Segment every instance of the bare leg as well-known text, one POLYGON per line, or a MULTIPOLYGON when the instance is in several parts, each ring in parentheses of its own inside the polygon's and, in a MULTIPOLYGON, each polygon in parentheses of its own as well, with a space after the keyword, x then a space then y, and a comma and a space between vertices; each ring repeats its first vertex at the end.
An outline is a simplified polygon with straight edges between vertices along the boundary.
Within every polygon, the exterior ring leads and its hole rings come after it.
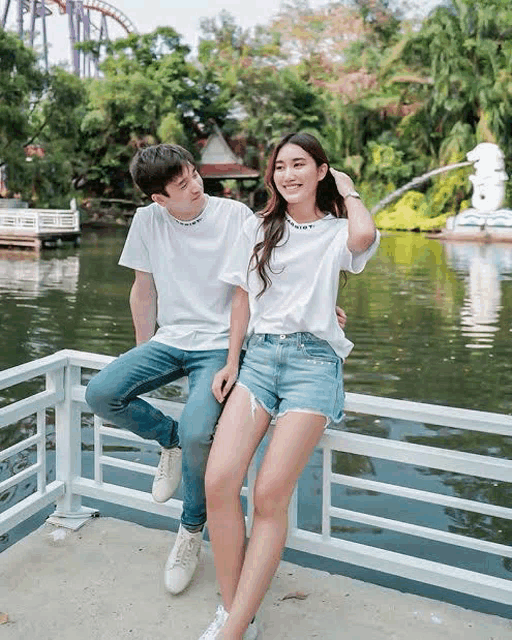
POLYGON ((245 523, 240 497, 240 492, 246 472, 255 451, 269 425, 270 415, 260 406, 252 407, 249 392, 244 388, 236 386, 231 393, 218 424, 208 461, 205 479, 207 502, 208 526, 213 551, 216 573, 225 609, 229 611, 235 594, 244 558, 245 548, 245 523))
POLYGON ((278 419, 276 426, 257 477, 254 496, 255 508, 254 522, 235 596, 231 605, 229 617, 222 631, 222 640, 242 640, 244 632, 258 609, 277 568, 286 539, 288 506, 295 485, 312 452, 324 430, 326 418, 320 415, 301 412, 290 412, 278 419))

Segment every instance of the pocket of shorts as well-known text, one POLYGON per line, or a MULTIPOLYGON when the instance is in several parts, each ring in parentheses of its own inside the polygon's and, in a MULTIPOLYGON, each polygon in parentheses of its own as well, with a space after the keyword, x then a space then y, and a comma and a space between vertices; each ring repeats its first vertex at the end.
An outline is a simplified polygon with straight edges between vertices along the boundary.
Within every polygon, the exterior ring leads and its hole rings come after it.
POLYGON ((330 345, 324 341, 309 341, 307 342, 301 343, 301 349, 303 353, 307 358, 312 360, 335 364, 340 360, 330 345))
POLYGON ((258 363, 263 364, 267 361, 268 355, 264 338, 264 334, 251 337, 251 338, 247 346, 247 350, 246 355, 244 361, 248 363, 249 362, 254 361, 258 363))

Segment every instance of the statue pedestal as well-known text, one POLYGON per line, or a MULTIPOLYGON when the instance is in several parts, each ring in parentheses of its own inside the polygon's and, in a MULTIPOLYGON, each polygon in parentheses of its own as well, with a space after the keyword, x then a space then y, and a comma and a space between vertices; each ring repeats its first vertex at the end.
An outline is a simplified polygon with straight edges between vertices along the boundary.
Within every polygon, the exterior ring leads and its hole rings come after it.
POLYGON ((448 219, 446 225, 446 232, 452 237, 458 236, 461 238, 470 236, 489 240, 497 238, 512 240, 512 210, 502 209, 495 211, 485 212, 473 208, 462 211, 458 215, 448 219))

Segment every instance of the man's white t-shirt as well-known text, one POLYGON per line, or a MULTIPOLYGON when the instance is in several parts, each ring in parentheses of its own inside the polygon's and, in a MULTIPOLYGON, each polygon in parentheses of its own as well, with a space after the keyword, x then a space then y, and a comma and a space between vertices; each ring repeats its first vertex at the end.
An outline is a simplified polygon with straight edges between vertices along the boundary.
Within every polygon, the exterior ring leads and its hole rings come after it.
POLYGON ((178 221, 163 207, 155 203, 138 209, 134 217, 119 261, 120 265, 152 274, 157 292, 157 316, 158 330, 152 339, 183 350, 228 349, 231 302, 234 287, 218 278, 224 268, 228 254, 238 238, 245 221, 255 216, 248 207, 237 201, 209 196, 207 204, 199 216, 190 221, 178 221))
POLYGON ((250 315, 248 334, 257 333, 286 334, 297 332, 309 332, 328 342, 339 356, 345 360, 353 346, 337 323, 335 308, 338 291, 340 270, 358 274, 377 249, 380 239, 378 230, 373 244, 365 251, 355 254, 348 249, 348 219, 337 218, 330 214, 311 223, 298 224, 287 213, 284 237, 273 251, 268 272, 272 283, 261 297, 256 298, 262 287, 262 282, 256 270, 248 268, 254 245, 263 239, 260 216, 253 216, 245 222, 239 238, 232 250, 226 267, 220 276, 225 282, 242 287, 249 293, 250 315))

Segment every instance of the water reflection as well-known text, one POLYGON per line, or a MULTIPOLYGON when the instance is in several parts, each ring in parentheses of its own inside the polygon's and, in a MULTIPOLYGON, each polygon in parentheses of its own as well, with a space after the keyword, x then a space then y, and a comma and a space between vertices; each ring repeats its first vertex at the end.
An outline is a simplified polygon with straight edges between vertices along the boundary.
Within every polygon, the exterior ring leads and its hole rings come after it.
POLYGON ((50 254, 45 258, 26 252, 0 252, 0 294, 2 302, 0 309, 0 318, 4 334, 4 348, 0 355, 0 366, 16 364, 42 356, 62 348, 63 337, 67 335, 72 336, 76 325, 76 311, 79 288, 80 266, 79 255, 60 255, 50 254))
POLYGON ((499 329, 498 324, 501 307, 501 280, 508 274, 512 274, 512 245, 505 245, 458 242, 444 244, 448 264, 457 272, 464 274, 466 283, 466 295, 460 311, 462 334, 471 339, 465 346, 472 349, 492 348, 494 340, 494 335, 499 329))
POLYGON ((19 252, 15 254, 7 252, 0 252, 0 291, 14 293, 19 298, 31 299, 39 297, 44 291, 57 290, 70 294, 76 294, 78 285, 80 263, 78 256, 70 256, 63 258, 40 259, 37 255, 19 252))
MULTIPOLYGON (((339 301, 349 314, 347 333, 356 346, 345 364, 346 391, 512 414, 512 276, 512 248, 501 245, 444 244, 417 234, 390 234, 383 236, 379 251, 362 274, 352 277, 340 291, 339 301), (467 348, 467 343, 494 345, 490 348, 467 348)), ((133 330, 128 302, 133 273, 116 265, 126 232, 109 230, 103 234, 85 232, 81 249, 57 250, 34 260, 33 254, 0 255, 0 322, 3 331, 0 370, 66 348, 116 355, 133 346, 133 330)), ((489 517, 403 499, 349 486, 336 485, 331 491, 334 506, 403 520, 499 542, 512 539, 512 525, 489 517)), ((506 505, 512 502, 512 484, 500 483, 352 454, 333 455, 334 473, 506 505)), ((473 432, 461 432, 430 425, 348 413, 341 428, 350 432, 468 452, 512 458, 512 439, 473 432)), ((434 544, 379 528, 333 518, 333 534, 355 542, 365 542, 391 550, 437 554, 431 558, 473 569, 488 561, 491 574, 510 578, 508 561, 434 544)), ((321 531, 322 455, 316 451, 299 483, 299 525, 313 531, 321 531)), ((157 450, 144 446, 128 450, 113 438, 106 445, 115 455, 157 466, 157 450)), ((82 422, 84 474, 93 475, 91 415, 85 414, 82 422)), ((137 474, 119 476, 119 469, 107 469, 107 482, 120 483, 147 492, 151 478, 137 474)), ((153 394, 182 402, 188 393, 182 380, 153 394)), ((0 431, 0 450, 14 443, 25 426, 18 424, 0 431)), ((0 406, 27 396, 27 389, 19 386, 0 392, 0 406)), ((32 476, 14 497, 0 496, 0 510, 35 488, 36 478, 32 476)), ((48 471, 54 473, 53 442, 48 443, 48 471)), ((0 481, 6 477, 6 468, 0 467, 0 481)), ((82 375, 85 384, 91 372, 82 375)), ((114 507, 104 512, 114 514, 114 507)))

